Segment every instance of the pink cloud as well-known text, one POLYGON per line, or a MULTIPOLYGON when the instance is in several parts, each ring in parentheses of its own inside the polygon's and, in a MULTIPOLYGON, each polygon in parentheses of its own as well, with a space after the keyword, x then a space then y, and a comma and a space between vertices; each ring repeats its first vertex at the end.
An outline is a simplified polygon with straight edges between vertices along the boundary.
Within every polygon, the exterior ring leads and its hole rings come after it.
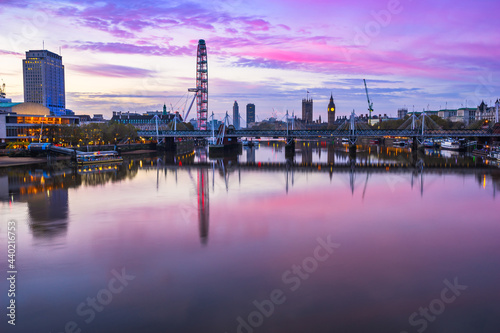
POLYGON ((127 78, 127 77, 138 78, 146 77, 150 76, 155 73, 154 71, 145 69, 132 67, 115 65, 105 64, 98 65, 91 65, 87 66, 81 65, 73 65, 69 67, 72 70, 91 75, 110 77, 127 78))
POLYGON ((0 50, 0 55, 10 55, 23 56, 23 54, 21 53, 10 51, 4 50, 0 50))
POLYGON ((242 23, 247 26, 245 27, 251 31, 269 31, 270 27, 270 23, 266 21, 261 19, 245 19, 241 21, 243 22, 242 23))

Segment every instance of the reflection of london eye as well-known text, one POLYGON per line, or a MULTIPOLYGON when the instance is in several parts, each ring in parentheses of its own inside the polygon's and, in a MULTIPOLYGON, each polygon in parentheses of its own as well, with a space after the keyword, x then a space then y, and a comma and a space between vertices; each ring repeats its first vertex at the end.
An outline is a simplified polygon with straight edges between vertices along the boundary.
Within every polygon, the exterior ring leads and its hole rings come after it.
POLYGON ((200 236, 200 240, 202 244, 206 244, 208 240, 209 226, 209 190, 208 169, 201 169, 201 167, 198 171, 197 187, 198 207, 199 230, 200 236))

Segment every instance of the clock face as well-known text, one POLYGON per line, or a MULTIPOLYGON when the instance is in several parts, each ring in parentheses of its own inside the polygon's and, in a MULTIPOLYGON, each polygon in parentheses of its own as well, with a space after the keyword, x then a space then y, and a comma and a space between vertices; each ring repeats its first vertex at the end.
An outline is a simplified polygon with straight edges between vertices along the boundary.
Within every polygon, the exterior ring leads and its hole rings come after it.
POLYGON ((331 108, 330 111, 333 111, 331 112, 335 111, 335 108, 331 108))

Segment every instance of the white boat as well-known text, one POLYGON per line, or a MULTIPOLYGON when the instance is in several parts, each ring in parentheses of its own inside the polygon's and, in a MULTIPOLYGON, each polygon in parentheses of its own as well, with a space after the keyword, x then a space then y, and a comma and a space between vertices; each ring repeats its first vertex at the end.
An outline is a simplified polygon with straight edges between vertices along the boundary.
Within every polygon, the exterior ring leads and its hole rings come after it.
POLYGON ((500 161, 500 148, 497 148, 497 149, 490 151, 488 155, 489 158, 495 160, 500 161))
POLYGON ((461 145, 460 144, 457 140, 451 139, 447 139, 441 142, 441 149, 452 150, 459 150, 461 149, 461 145))

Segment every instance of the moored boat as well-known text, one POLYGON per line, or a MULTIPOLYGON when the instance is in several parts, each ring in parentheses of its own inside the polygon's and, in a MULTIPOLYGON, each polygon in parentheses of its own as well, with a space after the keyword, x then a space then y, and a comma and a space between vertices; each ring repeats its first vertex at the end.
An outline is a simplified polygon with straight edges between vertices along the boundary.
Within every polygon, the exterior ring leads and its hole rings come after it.
POLYGON ((489 158, 495 160, 500 161, 500 148, 496 148, 491 150, 488 155, 489 158))
POLYGON ((432 140, 424 140, 422 144, 424 148, 433 148, 437 147, 437 144, 432 140))
POLYGON ((97 152, 84 152, 76 154, 76 160, 77 164, 88 164, 105 163, 109 163, 122 162, 123 158, 115 151, 99 151, 97 152))
POLYGON ((441 149, 452 150, 459 150, 461 149, 461 145, 460 144, 457 140, 451 139, 447 139, 441 142, 441 149))
POLYGON ((407 145, 408 144, 407 141, 403 140, 394 140, 392 145, 395 147, 403 147, 407 145))

